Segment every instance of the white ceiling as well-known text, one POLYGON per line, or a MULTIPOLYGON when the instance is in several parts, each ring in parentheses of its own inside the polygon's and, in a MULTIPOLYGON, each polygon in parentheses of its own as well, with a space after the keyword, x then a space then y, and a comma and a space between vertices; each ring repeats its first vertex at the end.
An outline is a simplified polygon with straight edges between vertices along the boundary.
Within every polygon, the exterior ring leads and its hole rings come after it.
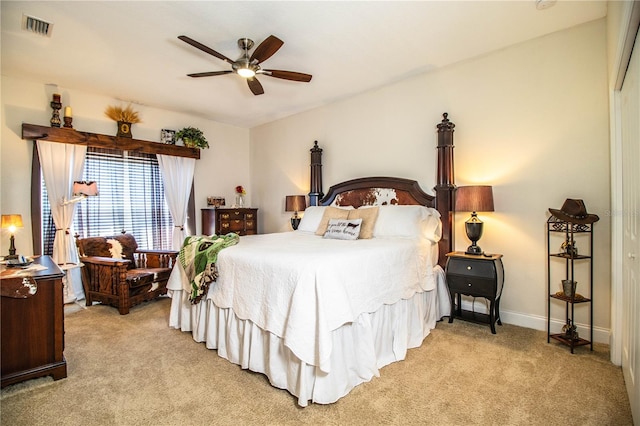
POLYGON ((502 48, 553 32, 604 17, 607 2, 559 0, 552 8, 537 10, 534 0, 506 1, 296 1, 223 2, 215 1, 63 1, 27 1, 17 2, 2 0, 1 5, 2 74, 109 96, 150 106, 193 114, 237 126, 249 128, 502 48), (267 68, 304 72, 314 75, 310 83, 291 82, 266 76, 259 77, 266 94, 255 97, 240 76, 234 74, 196 79, 187 77, 187 73, 227 70, 229 65, 177 39, 178 35, 186 35, 235 60, 241 55, 236 40, 241 37, 252 38, 257 45, 272 33, 285 42, 282 48, 262 65, 267 68), (21 31, 22 14, 31 15, 54 24, 50 38, 21 31))

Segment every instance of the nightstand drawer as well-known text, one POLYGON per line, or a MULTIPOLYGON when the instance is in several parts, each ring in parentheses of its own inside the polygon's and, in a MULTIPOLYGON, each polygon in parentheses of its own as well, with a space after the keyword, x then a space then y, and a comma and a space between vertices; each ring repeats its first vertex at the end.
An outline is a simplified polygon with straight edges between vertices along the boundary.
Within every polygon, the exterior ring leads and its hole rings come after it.
POLYGON ((493 279, 496 274, 495 266, 493 262, 484 260, 473 260, 462 258, 450 258, 447 267, 447 272, 451 274, 463 275, 467 276, 478 277, 493 279))
POLYGON ((487 279, 451 274, 447 274, 447 281, 450 291, 480 297, 484 297, 495 298, 496 294, 496 283, 494 279, 487 279))

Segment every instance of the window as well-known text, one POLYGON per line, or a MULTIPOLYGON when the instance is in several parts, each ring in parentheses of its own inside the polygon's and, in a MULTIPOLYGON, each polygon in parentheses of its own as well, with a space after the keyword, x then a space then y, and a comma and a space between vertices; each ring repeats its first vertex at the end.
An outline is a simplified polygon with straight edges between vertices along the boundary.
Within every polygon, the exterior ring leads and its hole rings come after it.
MULTIPOLYGON (((81 237, 114 235, 124 231, 133 234, 140 247, 152 249, 170 249, 172 243, 173 221, 165 201, 163 184, 156 156, 152 154, 89 147, 87 151, 83 180, 98 182, 99 196, 79 202, 76 206, 73 228, 81 237)), ((45 187, 43 182, 42 197, 42 218, 43 254, 51 254, 55 232, 45 187)))

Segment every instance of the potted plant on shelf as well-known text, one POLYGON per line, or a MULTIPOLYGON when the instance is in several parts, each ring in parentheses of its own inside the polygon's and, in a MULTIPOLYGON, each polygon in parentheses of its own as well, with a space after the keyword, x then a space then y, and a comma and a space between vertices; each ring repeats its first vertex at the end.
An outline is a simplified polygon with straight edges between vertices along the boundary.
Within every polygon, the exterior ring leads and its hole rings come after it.
POLYGON ((132 138, 131 129, 131 125, 142 122, 137 112, 132 109, 131 105, 129 105, 125 108, 118 106, 108 106, 105 111, 105 115, 109 118, 117 122, 118 128, 117 137, 125 137, 132 138))
POLYGON ((209 145, 202 131, 196 128, 192 127, 186 127, 176 132, 176 139, 178 140, 182 139, 186 147, 195 148, 209 148, 209 145))

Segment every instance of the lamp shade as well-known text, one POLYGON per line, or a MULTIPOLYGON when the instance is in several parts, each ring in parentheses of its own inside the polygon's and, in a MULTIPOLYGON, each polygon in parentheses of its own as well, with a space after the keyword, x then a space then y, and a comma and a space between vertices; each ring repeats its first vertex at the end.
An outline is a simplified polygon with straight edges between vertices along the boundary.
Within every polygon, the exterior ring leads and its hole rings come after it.
POLYGON ((23 226, 22 218, 20 214, 10 214, 6 215, 2 215, 1 218, 1 226, 3 229, 10 228, 22 228, 23 226))
POLYGON ((494 204, 492 191, 492 187, 487 185, 480 185, 476 186, 468 186, 458 187, 456 191, 455 211, 470 212, 490 212, 494 211, 494 204))
POLYGON ((285 211, 290 212, 298 212, 306 210, 306 197, 303 195, 290 195, 286 197, 286 202, 285 211))
POLYGON ((73 185, 73 196, 97 196, 98 194, 97 182, 93 181, 94 182, 82 181, 75 181, 73 185))

